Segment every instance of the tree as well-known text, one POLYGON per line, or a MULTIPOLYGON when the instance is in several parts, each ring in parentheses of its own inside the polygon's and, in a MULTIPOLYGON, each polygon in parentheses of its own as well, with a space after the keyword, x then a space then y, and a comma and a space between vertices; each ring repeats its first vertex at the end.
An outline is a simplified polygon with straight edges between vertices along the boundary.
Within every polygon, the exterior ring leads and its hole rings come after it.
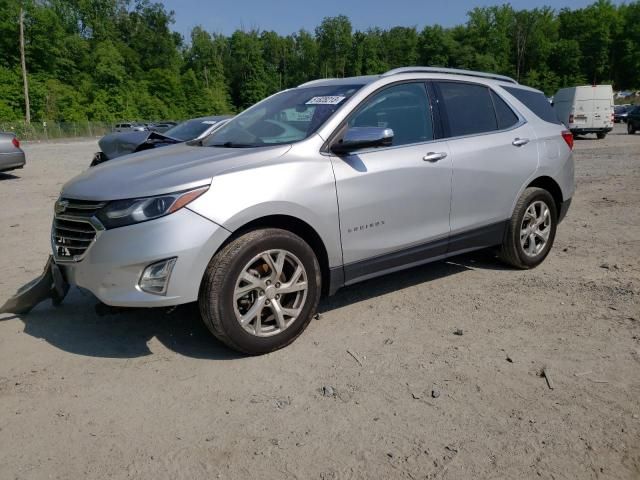
POLYGON ((351 51, 352 43, 352 24, 346 16, 341 15, 336 17, 325 17, 321 23, 316 29, 316 36, 319 46, 319 52, 322 63, 320 74, 326 77, 344 77, 347 69, 348 57, 351 51))
POLYGON ((214 34, 195 26, 186 41, 172 29, 175 14, 154 0, 0 0, 0 121, 28 118, 51 121, 172 119, 242 110, 272 93, 320 77, 379 74, 395 67, 419 64, 490 71, 509 75, 550 95, 563 86, 612 81, 616 88, 640 89, 640 1, 617 5, 610 0, 598 0, 584 8, 556 10, 549 7, 517 10, 508 4, 474 9, 468 13, 466 23, 447 28, 437 25, 427 25, 419 32, 412 26, 374 27, 355 32, 346 16, 325 17, 313 32, 301 30, 288 36, 263 30, 237 31, 229 36, 214 34))
POLYGON ((25 120, 26 124, 30 124, 31 120, 28 77, 26 65, 25 45, 24 28, 24 9, 22 4, 21 4, 19 13, 20 49, 21 67, 23 80, 24 90, 25 112, 25 120))
POLYGON ((416 65, 418 61, 419 55, 418 47, 419 41, 418 33, 414 27, 394 27, 386 32, 382 33, 381 37, 386 53, 386 63, 389 68, 416 65))
POLYGON ((226 69, 229 73, 230 88, 234 104, 241 109, 246 108, 267 96, 267 81, 264 62, 259 34, 255 31, 245 32, 236 30, 230 38, 230 52, 226 69))

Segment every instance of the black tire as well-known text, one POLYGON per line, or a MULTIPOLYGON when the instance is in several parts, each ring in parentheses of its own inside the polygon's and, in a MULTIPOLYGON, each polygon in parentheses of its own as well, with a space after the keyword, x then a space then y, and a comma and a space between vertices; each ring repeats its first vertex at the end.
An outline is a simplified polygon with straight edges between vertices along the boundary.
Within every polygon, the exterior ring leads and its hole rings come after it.
POLYGON ((318 261, 311 247, 298 236, 286 230, 267 228, 248 232, 230 242, 212 258, 205 272, 199 293, 199 308, 203 321, 215 337, 229 347, 240 352, 252 355, 264 354, 285 347, 296 339, 308 325, 316 312, 321 292, 321 273, 318 261), (237 320, 234 305, 234 289, 244 268, 257 254, 274 249, 281 249, 292 253, 302 264, 306 272, 308 289, 301 312, 291 325, 273 336, 263 337, 248 333, 237 320))
POLYGON ((636 132, 636 130, 633 125, 632 122, 628 121, 627 122, 627 130, 628 134, 635 134, 636 132))
POLYGON ((504 262, 516 268, 523 269, 533 268, 540 264, 547 256, 554 242, 556 231, 558 214, 554 199, 548 191, 541 188, 531 187, 525 190, 519 198, 507 227, 502 245, 500 251, 500 256, 504 262), (520 233, 521 229, 527 209, 533 204, 540 201, 548 207, 550 216, 549 235, 546 243, 541 251, 534 256, 528 255, 521 244, 520 237, 520 233))
POLYGON ((607 135, 606 131, 601 133, 597 133, 596 136, 597 134, 597 139, 604 139, 607 135))

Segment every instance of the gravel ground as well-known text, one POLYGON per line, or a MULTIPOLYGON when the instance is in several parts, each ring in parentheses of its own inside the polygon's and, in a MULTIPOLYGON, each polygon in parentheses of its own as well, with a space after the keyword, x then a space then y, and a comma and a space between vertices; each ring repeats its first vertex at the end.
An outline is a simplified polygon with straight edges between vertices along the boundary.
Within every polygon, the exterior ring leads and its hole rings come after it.
MULTIPOLYGON (((74 288, 60 309, 43 304, 26 316, 0 315, 0 479, 89 478, 369 479, 374 478, 439 479, 639 479, 640 470, 640 135, 627 136, 620 125, 604 141, 578 140, 575 149, 577 192, 567 219, 560 226, 554 249, 542 266, 530 272, 507 269, 485 251, 387 276, 345 289, 321 304, 322 314, 292 346, 258 359, 239 357, 216 342, 189 308, 125 312, 98 317, 95 298, 74 288), (551 390, 540 373, 545 366, 555 388, 551 390)), ((40 273, 49 250, 48 239, 53 202, 65 180, 86 168, 97 146, 95 141, 26 145, 28 167, 9 175, 0 175, 0 302, 40 273)))

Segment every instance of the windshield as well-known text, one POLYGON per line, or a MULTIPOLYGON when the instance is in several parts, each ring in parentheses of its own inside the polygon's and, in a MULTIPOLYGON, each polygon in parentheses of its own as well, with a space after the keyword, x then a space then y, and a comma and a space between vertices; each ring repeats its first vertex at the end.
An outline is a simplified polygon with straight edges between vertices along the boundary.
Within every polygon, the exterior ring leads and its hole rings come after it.
POLYGON ((236 117, 211 135, 206 141, 205 146, 211 146, 233 148, 243 148, 287 144, 304 140, 310 136, 350 97, 363 86, 361 85, 331 85, 323 86, 297 88, 281 92, 255 105, 236 117))
POLYGON ((167 130, 164 135, 178 140, 185 141, 193 140, 201 135, 214 124, 219 123, 214 120, 193 119, 195 120, 189 120, 179 124, 167 130))

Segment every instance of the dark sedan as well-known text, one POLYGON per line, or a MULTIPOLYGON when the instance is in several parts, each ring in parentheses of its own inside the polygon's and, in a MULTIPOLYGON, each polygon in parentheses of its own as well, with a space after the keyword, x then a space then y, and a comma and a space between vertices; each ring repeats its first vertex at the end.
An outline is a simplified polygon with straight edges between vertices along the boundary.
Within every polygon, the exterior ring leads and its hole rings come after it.
POLYGON ((0 133, 0 172, 4 172, 16 169, 23 168, 26 162, 24 152, 20 147, 20 143, 14 133, 0 133))
POLYGON ((626 119, 628 114, 631 109, 633 109, 633 105, 618 105, 614 107, 614 123, 626 122, 626 119))
POLYGON ((637 105, 628 112, 626 121, 627 123, 627 132, 630 134, 635 134, 640 128, 640 105, 637 105))
POLYGON ((198 140, 205 137, 228 120, 231 116, 210 116, 188 120, 168 129, 163 133, 152 131, 115 133, 107 135, 98 142, 101 151, 96 153, 90 166, 94 166, 109 160, 129 154, 145 150, 193 140, 198 140))

